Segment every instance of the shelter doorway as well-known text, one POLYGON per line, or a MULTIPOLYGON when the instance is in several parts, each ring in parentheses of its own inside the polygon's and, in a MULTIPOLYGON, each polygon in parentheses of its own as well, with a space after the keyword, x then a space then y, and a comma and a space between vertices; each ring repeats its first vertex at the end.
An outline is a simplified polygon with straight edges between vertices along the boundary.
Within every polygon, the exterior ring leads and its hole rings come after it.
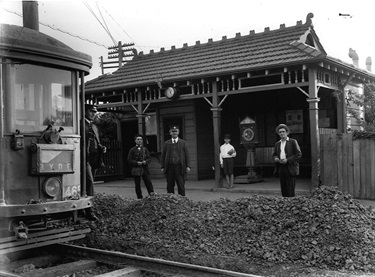
POLYGON ((127 162, 127 158, 129 151, 135 144, 134 137, 138 132, 138 123, 137 119, 132 119, 128 120, 125 120, 121 122, 121 127, 122 147, 123 151, 122 155, 124 168, 123 169, 123 177, 127 177, 125 178, 131 177, 130 169, 127 162))

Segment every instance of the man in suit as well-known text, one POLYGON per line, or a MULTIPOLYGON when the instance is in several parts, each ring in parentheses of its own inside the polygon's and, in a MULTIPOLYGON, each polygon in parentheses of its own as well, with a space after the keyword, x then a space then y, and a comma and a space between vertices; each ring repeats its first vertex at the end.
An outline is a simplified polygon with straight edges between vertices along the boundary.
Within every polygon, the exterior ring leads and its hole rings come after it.
POLYGON ((275 144, 274 149, 273 155, 275 163, 275 168, 274 175, 278 174, 280 180, 281 188, 281 192, 283 197, 295 197, 295 188, 296 176, 299 175, 299 165, 298 161, 302 156, 302 154, 299 146, 297 140, 288 137, 290 131, 287 125, 281 124, 276 127, 276 133, 280 136, 280 140, 275 144))
POLYGON ((190 159, 189 152, 187 147, 186 142, 178 137, 179 133, 179 126, 172 126, 168 129, 172 139, 165 141, 162 152, 161 157, 161 170, 163 174, 165 174, 167 182, 167 193, 174 193, 174 187, 177 182, 178 193, 183 196, 185 196, 185 184, 186 174, 190 172, 190 159))

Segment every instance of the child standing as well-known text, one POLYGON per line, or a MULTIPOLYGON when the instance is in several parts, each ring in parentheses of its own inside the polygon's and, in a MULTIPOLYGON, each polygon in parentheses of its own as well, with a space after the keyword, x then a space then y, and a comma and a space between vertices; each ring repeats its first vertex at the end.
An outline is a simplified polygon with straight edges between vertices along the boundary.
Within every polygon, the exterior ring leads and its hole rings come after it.
POLYGON ((220 165, 223 169, 227 182, 227 188, 233 188, 234 186, 234 179, 233 170, 234 162, 233 158, 236 157, 236 152, 234 148, 230 143, 230 134, 225 134, 224 139, 224 143, 220 148, 220 165))

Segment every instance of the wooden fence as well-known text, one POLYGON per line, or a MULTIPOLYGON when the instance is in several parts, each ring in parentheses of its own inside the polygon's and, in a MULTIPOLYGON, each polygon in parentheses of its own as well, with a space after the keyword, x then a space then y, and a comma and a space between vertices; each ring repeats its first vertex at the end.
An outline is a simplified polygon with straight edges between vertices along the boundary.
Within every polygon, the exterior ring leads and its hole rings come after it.
POLYGON ((323 185, 332 186, 336 186, 345 193, 350 193, 354 198, 375 200, 375 140, 369 139, 353 139, 351 134, 321 134, 320 137, 321 150, 320 154, 321 158, 321 180, 323 185))
POLYGON ((104 146, 106 146, 107 150, 106 154, 103 155, 103 159, 105 166, 104 168, 99 168, 97 171, 96 175, 96 179, 106 179, 116 177, 122 177, 123 171, 123 165, 122 160, 123 160, 122 156, 121 143, 120 141, 106 141, 101 143, 104 146))

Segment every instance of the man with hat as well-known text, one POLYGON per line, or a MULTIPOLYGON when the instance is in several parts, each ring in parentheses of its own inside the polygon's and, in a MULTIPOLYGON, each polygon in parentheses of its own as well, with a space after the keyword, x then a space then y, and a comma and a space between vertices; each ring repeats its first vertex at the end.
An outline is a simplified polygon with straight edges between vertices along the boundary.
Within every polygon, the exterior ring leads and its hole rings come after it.
POLYGON ((187 147, 186 142, 178 137, 179 133, 179 127, 175 125, 169 127, 169 132, 172 138, 166 141, 165 141, 162 152, 160 161, 161 165, 161 171, 165 174, 167 182, 167 193, 174 193, 175 184, 177 184, 178 193, 183 196, 185 196, 185 184, 186 174, 190 172, 190 159, 189 152, 187 147))
POLYGON ((280 181, 281 188, 281 192, 283 197, 295 197, 295 188, 296 176, 299 175, 299 164, 298 162, 302 155, 300 148, 298 144, 297 140, 288 137, 290 131, 287 125, 281 124, 276 127, 276 133, 280 136, 280 140, 275 144, 274 149, 273 155, 275 163, 275 168, 274 175, 278 174, 280 181))
POLYGON ((233 188, 234 186, 234 176, 233 171, 234 163, 233 158, 236 157, 236 152, 234 148, 230 143, 230 134, 225 134, 224 139, 224 143, 220 148, 220 165, 223 170, 224 174, 226 177, 227 184, 227 188, 233 188))
MULTIPOLYGON (((93 123, 94 118, 97 112, 97 105, 85 104, 85 127, 86 149, 86 193, 89 197, 94 195, 94 179, 97 168, 101 167, 103 166, 101 158, 101 154, 106 153, 106 147, 100 144, 98 127, 93 123)), ((91 208, 86 208, 86 215, 87 219, 94 221, 98 219, 93 212, 91 208)))

